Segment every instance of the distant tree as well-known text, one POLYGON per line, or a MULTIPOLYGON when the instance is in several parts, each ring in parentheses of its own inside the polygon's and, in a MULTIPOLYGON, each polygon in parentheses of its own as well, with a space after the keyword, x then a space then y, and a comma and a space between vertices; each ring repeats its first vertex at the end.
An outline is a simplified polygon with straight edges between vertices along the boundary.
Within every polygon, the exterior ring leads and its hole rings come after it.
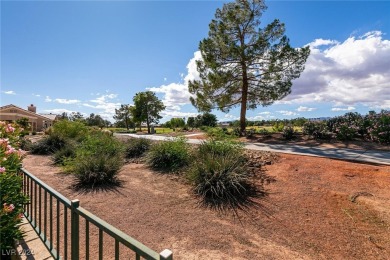
POLYGON ((205 126, 215 127, 217 124, 217 117, 213 114, 207 112, 203 114, 202 115, 202 125, 205 126))
POLYGON ((169 121, 170 123, 170 128, 176 128, 183 127, 185 126, 185 122, 183 118, 173 118, 169 121))
POLYGON ((222 9, 217 9, 214 19, 210 22, 208 38, 201 41, 199 46, 202 56, 202 60, 197 62, 197 69, 200 75, 200 80, 189 81, 189 91, 196 96, 191 98, 191 103, 201 111, 209 111, 215 108, 227 113, 233 107, 240 106, 240 128, 241 134, 245 134, 245 117, 248 109, 256 109, 258 105, 266 106, 271 104, 275 101, 283 98, 291 92, 292 80, 298 78, 304 69, 304 65, 309 54, 309 47, 301 48, 292 48, 289 43, 289 39, 284 35, 286 26, 277 19, 263 28, 260 28, 260 19, 263 13, 267 8, 263 0, 237 0, 233 2, 224 4, 222 9))
POLYGON ((128 131, 130 127, 133 128, 135 127, 134 123, 132 119, 133 118, 132 111, 133 107, 128 104, 121 104, 121 106, 119 109, 115 109, 115 115, 112 117, 116 120, 116 124, 119 124, 117 123, 122 122, 128 131))
POLYGON ((194 117, 190 117, 187 119, 187 123, 188 127, 194 128, 195 126, 196 128, 195 122, 195 118, 194 117))
POLYGON ((86 124, 89 126, 97 126, 101 128, 105 127, 106 126, 106 122, 105 121, 100 115, 96 115, 93 113, 91 113, 89 117, 86 118, 86 124))
POLYGON ((69 120, 69 117, 67 113, 65 112, 64 112, 60 115, 59 119, 62 120, 69 120))
POLYGON ((79 112, 72 112, 69 116, 69 120, 71 121, 75 121, 84 122, 85 120, 83 115, 79 112))
POLYGON ((140 92, 135 95, 133 99, 134 105, 134 109, 132 109, 133 119, 140 124, 143 122, 146 122, 149 135, 150 133, 150 128, 151 124, 160 122, 159 121, 162 117, 159 113, 166 108, 165 107, 162 101, 160 101, 154 93, 150 91, 140 92))

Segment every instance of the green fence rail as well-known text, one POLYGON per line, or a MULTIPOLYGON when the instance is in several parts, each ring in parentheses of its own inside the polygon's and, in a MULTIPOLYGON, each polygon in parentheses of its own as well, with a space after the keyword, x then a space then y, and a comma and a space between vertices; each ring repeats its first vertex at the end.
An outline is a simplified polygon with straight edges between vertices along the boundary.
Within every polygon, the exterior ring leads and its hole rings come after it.
POLYGON ((55 259, 69 259, 73 260, 84 259, 103 259, 103 257, 111 259, 124 259, 132 256, 136 259, 172 260, 173 256, 171 251, 166 249, 159 253, 156 252, 99 218, 80 206, 79 200, 73 200, 71 201, 24 169, 22 169, 23 181, 23 191, 30 199, 30 203, 26 204, 24 209, 26 218, 30 223, 47 248, 55 259), (92 227, 98 234, 97 241, 91 240, 92 227), (107 235, 109 239, 104 239, 107 235), (122 257, 122 253, 127 255, 122 257))

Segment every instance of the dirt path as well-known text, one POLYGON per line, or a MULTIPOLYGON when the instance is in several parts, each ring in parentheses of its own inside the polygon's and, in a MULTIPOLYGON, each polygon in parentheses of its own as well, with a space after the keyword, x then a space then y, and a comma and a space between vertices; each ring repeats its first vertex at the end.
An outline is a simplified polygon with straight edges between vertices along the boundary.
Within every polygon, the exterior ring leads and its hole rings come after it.
POLYGON ((72 188, 72 176, 63 174, 59 168, 51 166, 49 157, 28 155, 24 162, 24 167, 48 184, 70 199, 80 198, 81 205, 106 221, 155 250, 160 251, 167 248, 174 252, 174 259, 390 259, 390 166, 376 166, 319 158, 282 154, 278 163, 267 166, 267 173, 276 180, 266 186, 269 192, 267 199, 259 201, 265 208, 252 208, 247 214, 241 213, 239 221, 230 214, 223 214, 199 207, 196 199, 192 194, 189 186, 175 177, 155 174, 141 164, 126 164, 119 174, 124 186, 112 191, 103 191, 92 193, 75 192, 72 188))

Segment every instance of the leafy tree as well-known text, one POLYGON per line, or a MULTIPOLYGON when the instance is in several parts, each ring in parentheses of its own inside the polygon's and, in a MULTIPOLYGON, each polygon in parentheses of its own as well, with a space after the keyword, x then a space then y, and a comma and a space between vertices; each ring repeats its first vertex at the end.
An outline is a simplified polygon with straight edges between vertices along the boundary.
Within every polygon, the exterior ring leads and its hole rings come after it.
POLYGON ((97 127, 104 128, 102 127, 106 126, 106 122, 100 115, 96 115, 93 113, 92 112, 88 118, 86 118, 86 124, 89 126, 99 126, 97 127))
POLYGON ((117 123, 122 122, 129 131, 130 126, 132 128, 134 128, 134 123, 132 119, 133 115, 132 114, 132 106, 124 104, 121 104, 121 106, 119 109, 115 109, 115 115, 112 117, 116 120, 116 124, 119 124, 117 123))
POLYGON ((217 117, 213 114, 207 112, 202 115, 201 114, 202 121, 201 121, 203 126, 207 126, 214 127, 217 125, 217 117))
POLYGON ((58 119, 63 120, 69 120, 69 117, 67 113, 65 112, 63 112, 60 116, 60 118, 58 119))
POLYGON ((202 56, 202 60, 197 62, 197 69, 200 75, 200 80, 189 81, 189 91, 196 96, 191 98, 191 103, 201 111, 209 111, 214 108, 226 112, 236 106, 241 106, 240 121, 240 128, 241 134, 245 134, 245 118, 247 109, 256 109, 258 105, 266 106, 271 104, 275 101, 283 98, 291 92, 292 80, 298 78, 304 69, 304 65, 309 54, 309 47, 301 48, 292 48, 289 43, 289 39, 284 35, 286 26, 277 19, 263 28, 260 28, 260 19, 263 13, 267 8, 263 0, 236 0, 236 2, 224 4, 223 8, 216 11, 215 18, 210 22, 208 38, 203 39, 199 46, 202 56))
POLYGON ((187 119, 187 123, 188 127, 194 128, 195 126, 196 128, 195 122, 195 118, 194 117, 190 117, 187 119))
POLYGON ((84 122, 85 120, 83 115, 79 112, 72 112, 69 116, 69 120, 72 121, 77 121, 84 122))
POLYGON ((183 118, 171 118, 170 122, 169 120, 170 124, 170 127, 173 128, 183 127, 185 126, 185 122, 183 118))
POLYGON ((146 122, 149 135, 150 133, 150 125, 154 123, 158 123, 162 117, 159 113, 165 109, 163 102, 158 99, 154 92, 148 91, 136 93, 133 99, 134 105, 134 109, 132 110, 134 121, 139 123, 146 122))

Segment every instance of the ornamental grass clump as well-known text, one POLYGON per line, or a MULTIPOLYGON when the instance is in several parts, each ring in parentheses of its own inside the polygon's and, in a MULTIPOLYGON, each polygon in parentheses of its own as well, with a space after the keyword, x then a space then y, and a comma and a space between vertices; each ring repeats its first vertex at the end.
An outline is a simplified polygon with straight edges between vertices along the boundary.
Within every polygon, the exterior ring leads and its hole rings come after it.
POLYGON ((66 139, 62 136, 55 133, 53 133, 48 136, 47 136, 40 140, 30 146, 30 151, 32 154, 41 155, 48 155, 52 154, 61 149, 67 145, 67 139, 66 139))
POLYGON ((109 185, 118 183, 117 175, 123 164, 123 159, 122 155, 123 151, 123 147, 120 141, 111 136, 97 132, 88 136, 76 149, 74 157, 66 161, 65 168, 69 172, 73 173, 76 177, 78 186, 89 187, 93 187, 101 185, 109 185))
POLYGON ((24 153, 23 151, 17 148, 19 145, 19 138, 22 130, 17 126, 0 121, 0 253, 7 249, 13 249, 15 245, 15 240, 18 240, 22 238, 23 234, 18 227, 21 222, 23 211, 23 205, 28 202, 28 198, 22 192, 22 178, 19 174, 24 153))
POLYGON ((250 170, 248 166, 248 160, 244 154, 242 145, 231 142, 221 142, 213 140, 209 140, 199 145, 197 152, 196 159, 192 164, 187 173, 187 177, 194 187, 194 192, 200 196, 201 202, 204 206, 219 209, 244 209, 254 204, 253 198, 265 194, 258 186, 254 185, 250 170))
POLYGON ((67 161, 70 160, 76 156, 77 143, 71 140, 69 140, 65 146, 53 153, 52 158, 52 160, 56 165, 65 166, 67 161))
POLYGON ((130 138, 125 144, 125 157, 128 158, 135 158, 143 156, 150 148, 151 144, 151 141, 147 139, 143 138, 130 138))
POLYGON ((185 166, 189 165, 191 155, 190 146, 186 143, 186 139, 182 138, 175 138, 175 139, 158 143, 152 145, 148 154, 147 155, 147 163, 152 169, 163 172, 176 172, 185 166))

